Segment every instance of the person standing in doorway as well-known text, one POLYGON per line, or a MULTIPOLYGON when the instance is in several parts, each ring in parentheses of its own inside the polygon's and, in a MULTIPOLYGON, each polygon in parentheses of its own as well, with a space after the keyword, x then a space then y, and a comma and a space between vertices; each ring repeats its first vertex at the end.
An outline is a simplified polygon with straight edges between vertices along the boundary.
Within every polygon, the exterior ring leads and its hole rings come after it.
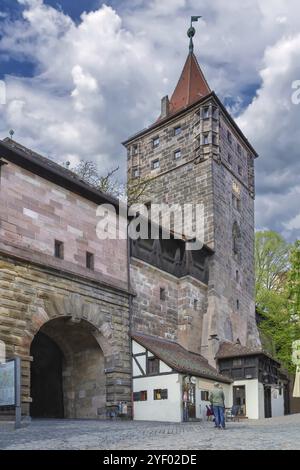
POLYGON ((213 409, 215 420, 215 427, 221 429, 225 429, 225 398, 224 393, 219 383, 215 383, 213 389, 210 393, 209 399, 213 409))

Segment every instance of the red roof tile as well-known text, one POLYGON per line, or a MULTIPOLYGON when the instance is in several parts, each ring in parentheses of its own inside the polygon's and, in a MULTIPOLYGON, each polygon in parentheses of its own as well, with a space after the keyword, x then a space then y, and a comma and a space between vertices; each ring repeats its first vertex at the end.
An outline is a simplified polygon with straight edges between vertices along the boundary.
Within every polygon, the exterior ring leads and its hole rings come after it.
POLYGON ((205 358, 199 354, 194 353, 187 350, 177 343, 176 342, 156 337, 146 335, 138 333, 133 333, 132 337, 134 340, 147 349, 173 369, 178 372, 192 375, 226 383, 231 383, 231 379, 219 373, 215 368, 211 366, 205 358))
POLYGON ((211 93, 211 91, 202 71, 194 54, 193 53, 189 53, 179 80, 170 101, 170 114, 174 114, 180 110, 185 108, 207 95, 211 93))

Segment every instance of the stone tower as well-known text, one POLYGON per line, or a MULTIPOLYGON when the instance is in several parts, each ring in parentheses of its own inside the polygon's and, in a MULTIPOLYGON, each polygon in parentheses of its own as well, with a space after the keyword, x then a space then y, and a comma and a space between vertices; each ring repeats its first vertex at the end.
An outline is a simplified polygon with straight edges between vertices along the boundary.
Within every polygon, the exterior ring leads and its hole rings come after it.
MULTIPOLYGON (((200 203, 204 204, 204 244, 214 251, 209 260, 209 278, 206 304, 197 321, 202 322, 201 337, 196 339, 200 346, 198 350, 213 364, 220 342, 225 340, 233 342, 239 341, 244 345, 252 347, 260 344, 255 319, 254 276, 254 162, 257 154, 217 96, 210 88, 199 65, 190 44, 190 50, 177 85, 170 99, 166 95, 161 102, 161 114, 155 123, 125 142, 128 154, 128 175, 133 178, 151 178, 151 192, 146 202, 171 204, 200 203)), ((178 342, 181 338, 180 330, 182 323, 178 317, 178 342)), ((188 332, 192 337, 194 327, 188 332)))

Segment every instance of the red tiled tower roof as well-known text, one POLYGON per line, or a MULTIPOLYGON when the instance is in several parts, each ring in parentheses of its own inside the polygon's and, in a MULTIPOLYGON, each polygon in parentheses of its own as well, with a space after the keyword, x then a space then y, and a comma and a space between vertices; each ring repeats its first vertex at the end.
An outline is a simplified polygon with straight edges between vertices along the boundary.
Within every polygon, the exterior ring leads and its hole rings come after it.
POLYGON ((208 84, 193 52, 190 52, 185 63, 182 73, 170 100, 169 113, 173 114, 185 108, 212 92, 208 84))

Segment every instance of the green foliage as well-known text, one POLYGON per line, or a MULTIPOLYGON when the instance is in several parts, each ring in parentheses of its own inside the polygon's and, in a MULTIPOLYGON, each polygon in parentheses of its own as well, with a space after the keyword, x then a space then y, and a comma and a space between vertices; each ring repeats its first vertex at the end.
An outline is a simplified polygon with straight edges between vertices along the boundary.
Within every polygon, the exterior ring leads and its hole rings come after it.
POLYGON ((288 273, 287 283, 288 299, 288 306, 289 314, 294 321, 300 323, 300 240, 297 240, 291 251, 290 261, 291 267, 288 273))
POLYGON ((298 240, 292 248, 288 245, 280 235, 274 232, 260 232, 256 234, 256 241, 255 245, 256 249, 256 301, 257 309, 263 320, 259 323, 259 328, 270 353, 276 357, 290 372, 294 372, 294 366, 292 363, 292 345, 293 341, 300 338, 300 243, 298 240))
POLYGON ((284 281, 285 274, 288 270, 289 264, 289 257, 290 245, 285 241, 281 235, 273 231, 264 231, 262 232, 257 232, 255 239, 255 261, 256 283, 256 291, 258 295, 261 289, 263 292, 265 289, 269 290, 278 291, 282 290, 282 285, 284 281))

